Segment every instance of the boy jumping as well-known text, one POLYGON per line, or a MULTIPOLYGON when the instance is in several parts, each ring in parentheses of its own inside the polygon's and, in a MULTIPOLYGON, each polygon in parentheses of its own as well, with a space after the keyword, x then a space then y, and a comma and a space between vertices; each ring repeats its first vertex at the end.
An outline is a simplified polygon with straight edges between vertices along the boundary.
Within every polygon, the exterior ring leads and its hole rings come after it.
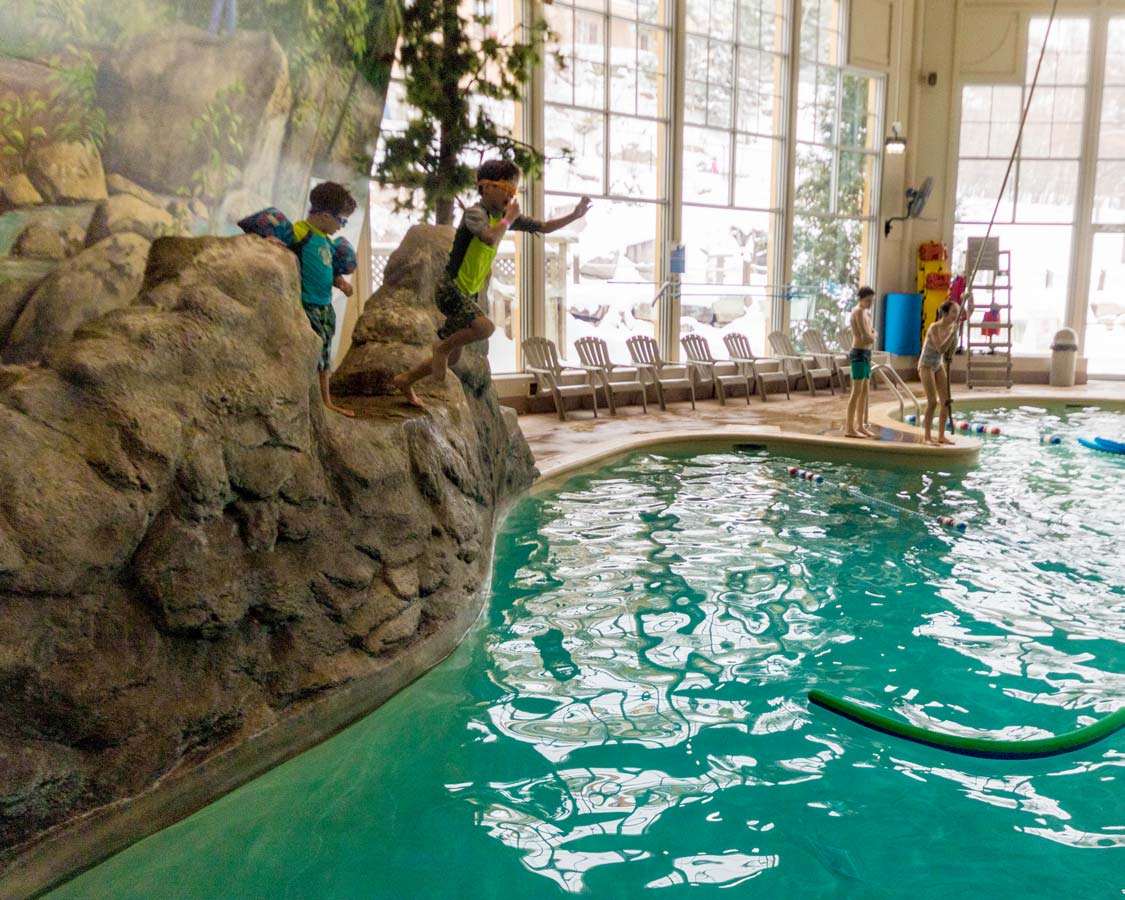
POLYGON ((411 405, 424 408, 424 404, 413 389, 413 384, 430 373, 439 383, 444 381, 448 366, 458 363, 463 347, 471 343, 488 339, 496 329, 481 307, 501 238, 509 230, 543 234, 553 232, 584 216, 590 207, 590 198, 583 196, 570 214, 544 222, 521 215, 516 196, 521 171, 511 160, 487 160, 478 170, 477 179, 481 202, 465 210, 455 236, 448 264, 436 291, 436 305, 446 318, 432 347, 431 357, 395 377, 392 382, 411 405))
POLYGON ((874 289, 865 286, 860 289, 857 296, 857 305, 849 318, 852 335, 852 348, 849 354, 851 381, 851 391, 848 404, 845 436, 856 438, 874 438, 876 434, 867 427, 868 390, 871 374, 871 360, 876 334, 871 323, 870 310, 875 297, 874 289))

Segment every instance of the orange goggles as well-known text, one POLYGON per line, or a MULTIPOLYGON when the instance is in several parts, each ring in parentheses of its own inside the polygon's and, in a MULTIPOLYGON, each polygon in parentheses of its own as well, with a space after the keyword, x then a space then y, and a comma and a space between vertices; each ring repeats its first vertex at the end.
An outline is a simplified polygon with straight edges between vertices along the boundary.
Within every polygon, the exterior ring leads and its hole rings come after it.
POLYGON ((478 188, 490 187, 502 192, 510 199, 516 195, 518 188, 516 182, 505 180, 497 180, 483 179, 478 182, 478 188))

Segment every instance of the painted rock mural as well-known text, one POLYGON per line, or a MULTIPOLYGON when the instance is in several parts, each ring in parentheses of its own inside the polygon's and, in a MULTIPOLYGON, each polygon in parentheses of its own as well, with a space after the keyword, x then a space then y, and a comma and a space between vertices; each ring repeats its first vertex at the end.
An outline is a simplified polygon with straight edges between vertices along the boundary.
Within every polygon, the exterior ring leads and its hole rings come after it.
POLYGON ((47 4, 6 0, 0 46, 0 358, 25 364, 41 360, 33 348, 52 345, 60 335, 26 338, 37 322, 78 323, 89 317, 79 311, 43 310, 49 280, 74 281, 67 269, 89 269, 88 251, 112 237, 132 236, 147 243, 159 237, 235 233, 238 219, 266 205, 279 206, 295 218, 305 213, 308 190, 317 181, 331 179, 348 185, 363 209, 370 163, 382 116, 387 66, 394 38, 385 26, 382 1, 350 0, 322 6, 295 0, 64 0, 47 4), (7 352, 11 335, 20 337, 19 347, 7 352))

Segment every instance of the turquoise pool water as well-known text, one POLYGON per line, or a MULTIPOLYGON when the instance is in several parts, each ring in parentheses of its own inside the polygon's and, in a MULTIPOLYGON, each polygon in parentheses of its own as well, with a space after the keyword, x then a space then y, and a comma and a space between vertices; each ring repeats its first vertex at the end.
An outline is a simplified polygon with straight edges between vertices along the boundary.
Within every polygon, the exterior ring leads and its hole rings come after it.
POLYGON ((1005 435, 987 439, 979 467, 968 474, 887 471, 744 450, 636 453, 520 502, 499 533, 491 605, 454 656, 359 724, 54 891, 53 898, 466 898, 635 897, 984 898, 1112 897, 1125 892, 1125 732, 1072 755, 1020 762, 973 759, 895 740, 806 705, 805 692, 814 686, 896 711, 911 721, 962 733, 1033 737, 1072 729, 1125 704, 1125 460, 1077 447, 1077 434, 1125 438, 1125 416, 1102 411, 1017 409, 970 413, 972 421, 1001 425, 1005 435), (895 514, 840 490, 787 478, 788 464, 801 464, 920 514, 895 514), (969 521, 965 536, 935 524, 939 512, 969 521), (1041 430, 1067 434, 1062 446, 1040 447, 1041 430))

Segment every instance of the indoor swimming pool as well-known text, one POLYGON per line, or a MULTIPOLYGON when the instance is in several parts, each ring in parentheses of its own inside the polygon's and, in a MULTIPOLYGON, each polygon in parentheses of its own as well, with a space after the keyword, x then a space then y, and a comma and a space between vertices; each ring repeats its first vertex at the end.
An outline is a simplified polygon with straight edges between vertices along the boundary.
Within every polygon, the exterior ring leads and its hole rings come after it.
POLYGON ((1125 887, 1125 731, 1085 749, 1037 761, 976 759, 894 739, 809 705, 805 694, 816 687, 947 733, 1021 739, 1070 731, 1125 706, 1125 458, 1081 447, 1080 435, 1125 440, 1125 413, 1090 407, 1021 407, 967 411, 958 417, 1002 429, 984 438, 979 464, 968 471, 896 470, 783 454, 749 444, 635 452, 543 486, 517 503, 498 529, 489 607, 453 656, 352 727, 50 893, 57 900, 294 898, 392 900, 763 896, 823 898, 1039 898, 1120 896, 1125 887), (790 465, 814 470, 825 483, 789 477, 790 465), (965 533, 939 525, 938 515, 965 521, 965 533))

